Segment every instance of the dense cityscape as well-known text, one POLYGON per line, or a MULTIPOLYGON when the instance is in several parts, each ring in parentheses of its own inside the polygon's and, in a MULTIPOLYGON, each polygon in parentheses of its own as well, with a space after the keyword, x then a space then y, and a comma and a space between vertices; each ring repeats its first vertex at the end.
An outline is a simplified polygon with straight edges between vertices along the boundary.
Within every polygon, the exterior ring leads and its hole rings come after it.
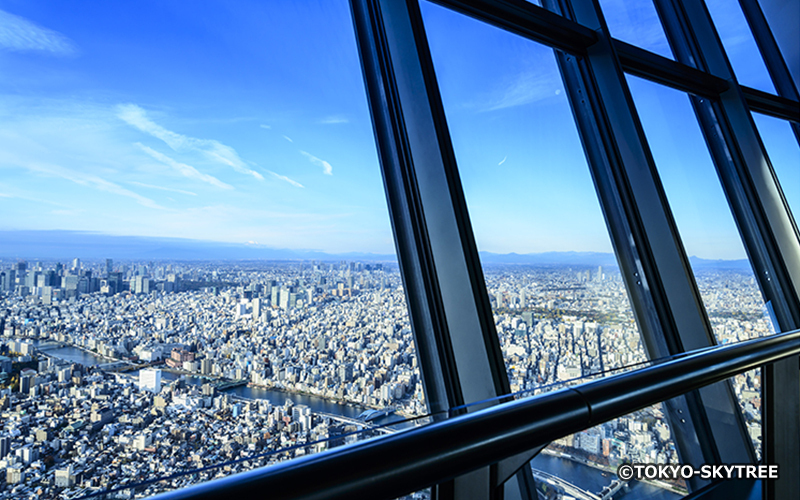
MULTIPOLYGON (((425 416, 426 408, 400 276, 395 263, 325 262, 87 262, 0 262, 0 413, 0 498, 74 498, 115 487, 119 498, 138 498, 397 430, 394 426, 376 427, 389 416, 395 419, 425 416), (296 401, 326 401, 340 410, 323 410, 296 401), (64 352, 78 352, 93 362, 76 362, 64 352)), ((600 267, 489 266, 484 273, 512 390, 527 395, 646 361, 619 271, 600 267)), ((648 463, 677 463, 678 459, 665 416, 658 405, 552 443, 546 452, 610 471, 623 460, 648 463)), ((753 276, 736 270, 700 271, 696 277, 718 342, 735 342, 771 333, 753 276)), ((755 445, 760 446, 760 377, 755 371, 732 380, 755 445)))

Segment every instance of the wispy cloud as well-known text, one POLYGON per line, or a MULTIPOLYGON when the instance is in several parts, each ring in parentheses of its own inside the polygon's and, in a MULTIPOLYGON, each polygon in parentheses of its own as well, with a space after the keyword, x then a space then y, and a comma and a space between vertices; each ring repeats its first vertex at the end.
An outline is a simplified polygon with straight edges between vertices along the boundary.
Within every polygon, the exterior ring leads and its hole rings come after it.
POLYGON ((300 188, 304 188, 304 186, 298 182, 286 176, 278 174, 274 172, 267 170, 267 172, 276 178, 284 181, 287 182, 292 185, 300 188))
POLYGON ((177 161, 140 143, 135 143, 139 148, 150 156, 166 165, 170 166, 184 176, 193 179, 208 183, 223 189, 234 189, 233 187, 210 175, 204 174, 199 171, 195 168, 189 165, 177 161))
POLYGON ((349 123, 348 119, 342 116, 331 116, 321 119, 316 123, 323 124, 338 124, 349 123))
MULTIPOLYGON (((50 199, 32 196, 25 194, 21 194, 17 192, 12 193, 7 190, 0 193, 0 198, 18 199, 35 203, 39 205, 47 205, 64 208, 73 208, 68 205, 56 202, 50 199)), ((11 187, 11 191, 18 191, 16 187, 11 187)))
POLYGON ((270 125, 262 124, 261 123, 260 127, 266 129, 271 129, 271 126, 270 125))
POLYGON ((289 137, 285 135, 282 135, 282 137, 288 141, 293 143, 293 140, 289 137))
POLYGON ((65 209, 58 209, 56 210, 52 210, 50 213, 54 215, 67 216, 73 217, 78 216, 86 212, 85 210, 79 209, 71 209, 73 210, 65 209))
POLYGON ((58 55, 73 55, 77 53, 76 45, 65 36, 55 31, 40 26, 22 17, 0 10, 0 48, 16 51, 36 51, 47 52, 58 55))
POLYGON ((163 141, 175 151, 194 150, 213 160, 229 166, 239 173, 250 175, 259 180, 264 180, 263 175, 247 167, 245 163, 234 149, 215 140, 193 138, 188 136, 171 131, 157 124, 148 118, 145 110, 135 104, 126 104, 117 107, 118 117, 127 123, 144 132, 163 141))
POLYGON ((194 192, 171 188, 143 183, 135 181, 129 181, 128 183, 142 187, 159 190, 179 193, 194 196, 198 196, 194 192))
POLYGON ((541 71, 541 67, 534 71, 527 71, 519 73, 498 87, 486 98, 481 102, 475 103, 470 106, 475 107, 482 111, 494 111, 534 103, 560 94, 560 78, 553 71, 541 71))
POLYGON ((328 162, 314 156, 304 151, 300 151, 303 155, 307 157, 313 164, 319 166, 323 168, 323 173, 327 175, 332 175, 333 168, 328 162))
POLYGON ((507 158, 507 156, 505 156, 498 164, 498 166, 502 165, 506 162, 507 158))
POLYGON ((49 165, 34 163, 19 165, 29 170, 43 175, 62 178, 83 186, 90 187, 102 191, 133 199, 141 205, 149 208, 160 209, 165 209, 154 201, 141 195, 100 177, 95 175, 78 172, 56 165, 49 165))

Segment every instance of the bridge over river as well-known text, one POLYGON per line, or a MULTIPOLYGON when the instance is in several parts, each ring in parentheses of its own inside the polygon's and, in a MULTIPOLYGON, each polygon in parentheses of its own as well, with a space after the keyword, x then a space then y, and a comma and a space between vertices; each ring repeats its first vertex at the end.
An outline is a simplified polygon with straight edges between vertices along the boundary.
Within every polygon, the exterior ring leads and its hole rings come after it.
POLYGON ((554 475, 534 468, 532 469, 533 475, 536 480, 545 482, 568 495, 573 497, 578 500, 611 500, 615 494, 619 492, 627 483, 615 479, 598 494, 591 493, 554 475))

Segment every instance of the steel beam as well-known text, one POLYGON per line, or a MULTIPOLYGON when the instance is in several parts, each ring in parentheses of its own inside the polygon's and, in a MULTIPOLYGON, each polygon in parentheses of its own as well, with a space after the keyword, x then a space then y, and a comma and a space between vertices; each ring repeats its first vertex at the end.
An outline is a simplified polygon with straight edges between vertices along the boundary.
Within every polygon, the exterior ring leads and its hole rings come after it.
MULTIPOLYGON (((739 0, 740 4, 763 58, 774 85, 779 95, 796 102, 800 100, 800 95, 781 51, 764 14, 757 0, 739 0)), ((796 139, 800 142, 800 124, 795 122, 791 126, 795 134, 796 139)))
MULTIPOLYGON (((746 102, 704 3, 684 0, 654 0, 672 49, 679 61, 729 81, 730 88, 713 101, 696 97, 691 100, 716 166, 723 187, 765 300, 775 315, 779 328, 784 331, 798 328, 800 320, 800 236, 747 106, 746 102)), ((765 369, 762 376, 763 446, 765 460, 779 464, 784 471, 779 481, 764 481, 764 497, 768 499, 800 498, 800 373, 797 357, 765 369)))
MULTIPOLYGON (((622 46, 627 54, 638 53, 612 40, 595 0, 547 0, 546 6, 598 32, 599 42, 588 49, 586 57, 558 56, 564 77, 578 82, 568 86, 568 93, 579 125, 584 146, 590 157, 597 187, 634 310, 649 357, 658 357, 714 345, 715 341, 690 267, 627 85, 615 46, 622 46)), ((738 405, 729 383, 721 383, 688 395, 684 399, 668 402, 666 406, 681 460, 687 463, 754 462, 754 455, 738 405)), ((677 73, 679 67, 659 61, 661 80, 669 73, 677 73)), ((719 80, 705 78, 706 84, 721 89, 719 80)), ((691 485, 695 489, 704 483, 694 480, 691 485)), ((639 57, 640 64, 649 58, 639 57)))
MULTIPOLYGON (((351 4, 387 196, 425 389, 430 411, 437 412, 511 393, 474 238, 419 8, 416 0, 352 0, 351 4)), ((435 493, 439 498, 490 499, 497 493, 492 480, 498 471, 485 469, 457 478, 450 484, 437 487, 435 493)), ((515 476, 520 485, 529 484, 530 471, 523 469, 515 476)), ((469 406, 465 411, 471 412, 495 403, 469 406)), ((523 498, 532 498, 533 491, 526 489, 523 498)))

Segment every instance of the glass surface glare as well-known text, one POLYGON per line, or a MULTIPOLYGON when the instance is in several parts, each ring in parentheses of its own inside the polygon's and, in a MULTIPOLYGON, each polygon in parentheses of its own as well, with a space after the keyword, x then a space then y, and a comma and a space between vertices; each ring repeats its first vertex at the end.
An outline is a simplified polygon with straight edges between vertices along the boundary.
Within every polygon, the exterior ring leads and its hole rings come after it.
POLYGON ((654 5, 651 0, 638 0, 633 2, 626 0, 599 0, 600 5, 611 36, 618 39, 668 58, 674 59, 667 39, 659 19, 654 5))
POLYGON ((383 190, 348 3, 340 0, 306 2, 100 3, 87 10, 52 2, 3 3, 0 21, 0 213, 0 498, 69 498, 121 488, 120 497, 137 498, 285 460, 394 430, 375 430, 373 425, 425 413, 425 404, 383 190))
POLYGON ((484 269, 488 292, 511 381, 512 392, 640 361, 645 359, 589 171, 565 95, 552 50, 424 2, 423 15, 471 220, 484 269))
POLYGON ((797 139, 788 122, 769 116, 753 113, 753 118, 777 178, 796 224, 800 213, 800 150, 797 139))
MULTIPOLYGON (((628 75, 627 80, 663 185, 716 340, 721 344, 746 340, 774 333, 773 326, 724 194, 713 163, 687 96, 678 91, 628 75)), ((734 387, 747 420, 750 435, 759 437, 753 440, 758 451, 760 446, 760 412, 754 410, 753 394, 758 394, 759 380, 753 375, 734 378, 734 387)))
MULTIPOLYGON (((422 12, 462 183, 481 260, 488 293, 512 391, 528 394, 551 390, 565 383, 609 374, 615 369, 646 360, 624 286, 552 50, 429 3, 422 3, 422 12)), ((587 466, 577 463, 563 470, 562 480, 574 483, 573 471, 587 466)))
POLYGON ((707 7, 737 79, 740 84, 771 93, 776 93, 775 89, 763 59, 738 1, 730 0, 705 0, 707 7))

